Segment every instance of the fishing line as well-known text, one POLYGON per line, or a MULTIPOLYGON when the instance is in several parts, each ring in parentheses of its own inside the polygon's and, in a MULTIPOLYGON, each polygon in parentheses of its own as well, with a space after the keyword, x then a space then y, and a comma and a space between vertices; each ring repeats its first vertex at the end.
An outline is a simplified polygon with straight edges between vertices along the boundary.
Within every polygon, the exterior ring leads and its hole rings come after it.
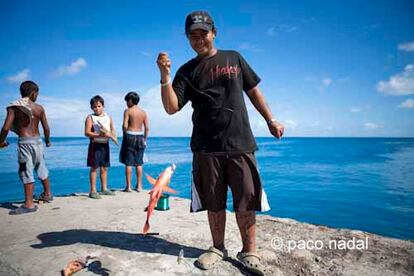
POLYGON ((207 97, 214 102, 215 102, 215 99, 210 95, 201 90, 200 90, 194 86, 191 82, 192 81, 189 81, 187 77, 180 73, 177 73, 177 75, 181 76, 191 87, 194 91, 207 97))
POLYGON ((201 90, 195 87, 187 77, 180 73, 177 73, 177 75, 180 75, 191 87, 195 92, 197 92, 202 95, 210 99, 212 103, 217 107, 215 108, 221 108, 231 112, 235 111, 232 109, 227 107, 219 106, 216 104, 216 100, 212 96, 201 90))

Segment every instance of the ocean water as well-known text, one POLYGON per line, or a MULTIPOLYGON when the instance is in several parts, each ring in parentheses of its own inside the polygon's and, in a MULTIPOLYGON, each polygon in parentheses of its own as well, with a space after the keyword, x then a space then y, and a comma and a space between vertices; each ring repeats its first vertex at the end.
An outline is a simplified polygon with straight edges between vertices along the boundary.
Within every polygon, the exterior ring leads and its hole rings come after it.
MULTIPOLYGON (((285 138, 279 141, 273 138, 257 138, 259 149, 256 154, 262 179, 271 209, 267 214, 274 216, 292 218, 300 221, 340 228, 351 228, 403 239, 414 239, 414 138, 285 138)), ((52 138, 53 146, 44 150, 50 174, 52 190, 55 195, 65 195, 77 192, 88 192, 89 186, 86 159, 88 142, 87 138, 52 138)), ((148 161, 143 168, 145 172, 155 177, 167 166, 173 162, 178 166, 172 179, 171 187, 177 190, 181 197, 190 198, 192 155, 189 146, 189 138, 149 138, 147 152, 148 161)), ((17 174, 16 139, 8 139, 11 144, 8 148, 0 150, 0 202, 23 200, 23 190, 17 174)), ((108 184, 110 188, 121 189, 125 186, 124 173, 124 166, 118 162, 119 147, 111 143, 111 167, 108 174, 108 184)), ((41 183, 37 180, 35 190, 36 194, 42 192, 41 183)), ((231 196, 228 200, 228 208, 232 210, 231 196)), ((144 188, 148 189, 150 185, 144 180, 144 188)))

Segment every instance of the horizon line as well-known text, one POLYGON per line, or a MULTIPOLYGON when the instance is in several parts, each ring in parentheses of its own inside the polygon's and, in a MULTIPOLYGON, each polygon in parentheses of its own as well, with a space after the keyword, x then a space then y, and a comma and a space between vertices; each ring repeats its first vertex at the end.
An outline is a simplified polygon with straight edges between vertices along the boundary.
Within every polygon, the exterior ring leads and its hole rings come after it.
MULTIPOLYGON (((414 139, 414 136, 285 136, 281 139, 292 138, 347 138, 351 139, 360 138, 362 139, 367 138, 379 138, 410 139, 414 139)), ((191 136, 150 136, 147 138, 191 138, 191 136)), ((56 138, 81 138, 90 139, 84 136, 50 136, 51 139, 56 138)), ((277 139, 277 138, 270 136, 256 136, 253 138, 272 138, 277 139)), ((19 136, 15 135, 7 138, 19 138, 17 137, 19 136)), ((124 136, 117 136, 118 138, 122 138, 124 136)), ((45 136, 41 136, 42 139, 45 136)))

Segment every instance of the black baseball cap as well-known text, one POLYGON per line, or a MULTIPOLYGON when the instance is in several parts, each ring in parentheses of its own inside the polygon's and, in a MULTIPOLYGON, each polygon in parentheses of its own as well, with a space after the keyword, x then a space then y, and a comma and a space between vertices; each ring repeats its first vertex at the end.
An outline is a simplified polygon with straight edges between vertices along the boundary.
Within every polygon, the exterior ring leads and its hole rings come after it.
POLYGON ((194 11, 187 15, 185 25, 185 31, 187 35, 192 31, 196 29, 201 29, 207 31, 211 31, 214 27, 214 23, 212 18, 208 12, 204 11, 194 11))

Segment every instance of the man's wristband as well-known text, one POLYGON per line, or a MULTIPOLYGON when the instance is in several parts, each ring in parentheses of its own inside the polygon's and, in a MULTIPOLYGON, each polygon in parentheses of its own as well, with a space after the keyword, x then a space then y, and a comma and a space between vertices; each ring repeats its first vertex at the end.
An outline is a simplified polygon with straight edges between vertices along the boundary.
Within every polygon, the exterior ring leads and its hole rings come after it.
POLYGON ((169 80, 167 82, 163 83, 162 80, 160 81, 161 87, 164 87, 170 84, 171 82, 172 84, 172 81, 170 77, 169 80))
POLYGON ((267 121, 268 126, 269 125, 273 123, 273 122, 277 122, 278 121, 274 118, 273 118, 267 121))

